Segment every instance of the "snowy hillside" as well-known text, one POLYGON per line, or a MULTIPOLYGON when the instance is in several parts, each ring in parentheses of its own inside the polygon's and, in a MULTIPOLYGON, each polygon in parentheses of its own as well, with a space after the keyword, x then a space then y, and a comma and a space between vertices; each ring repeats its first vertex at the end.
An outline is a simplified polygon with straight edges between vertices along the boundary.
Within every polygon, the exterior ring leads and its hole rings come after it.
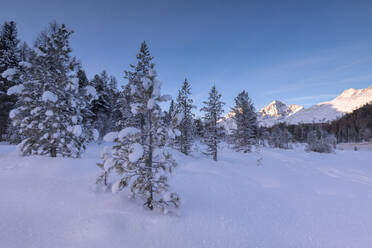
POLYGON ((183 203, 177 215, 164 215, 158 212, 151 212, 138 206, 142 204, 129 199, 126 192, 114 194, 97 190, 95 180, 100 171, 95 163, 99 161, 102 148, 92 144, 81 159, 38 157, 23 157, 16 154, 14 146, 0 145, 0 247, 13 248, 35 247, 40 248, 61 247, 107 247, 168 248, 181 247, 205 248, 248 247, 284 248, 293 247, 323 247, 352 248, 369 247, 372 242, 372 168, 370 164, 370 151, 339 151, 335 154, 304 153, 302 147, 291 150, 263 149, 263 166, 256 166, 257 155, 237 153, 226 148, 221 152, 220 161, 216 162, 195 151, 191 157, 174 152, 179 164, 170 180, 171 188, 180 193, 183 203))

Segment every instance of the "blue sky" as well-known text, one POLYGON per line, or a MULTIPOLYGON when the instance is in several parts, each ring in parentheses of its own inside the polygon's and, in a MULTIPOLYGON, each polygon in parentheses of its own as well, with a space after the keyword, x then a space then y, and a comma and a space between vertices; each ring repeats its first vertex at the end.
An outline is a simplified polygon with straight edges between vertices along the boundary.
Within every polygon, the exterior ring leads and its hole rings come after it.
POLYGON ((242 89, 247 90, 258 109, 275 99, 306 106, 329 100, 347 88, 364 88, 372 85, 372 1, 366 1, 237 1, 161 1, 94 1, 65 0, 61 1, 2 1, 0 11, 0 21, 13 20, 17 22, 20 38, 31 44, 41 30, 45 28, 52 19, 65 24, 75 31, 72 38, 72 45, 75 55, 80 58, 90 78, 105 69, 117 78, 120 84, 124 84, 123 71, 129 68, 129 63, 134 63, 141 41, 146 40, 155 59, 159 77, 163 84, 163 92, 175 96, 186 76, 192 85, 193 97, 199 108, 207 97, 210 87, 215 83, 225 102, 227 111, 233 104, 233 99, 242 89))

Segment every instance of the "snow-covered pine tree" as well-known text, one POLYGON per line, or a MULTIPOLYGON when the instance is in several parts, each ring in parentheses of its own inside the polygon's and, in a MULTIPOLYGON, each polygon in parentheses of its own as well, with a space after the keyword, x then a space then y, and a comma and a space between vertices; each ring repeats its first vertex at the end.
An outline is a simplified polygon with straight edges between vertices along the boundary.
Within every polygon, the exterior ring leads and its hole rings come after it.
POLYGON ((208 101, 203 102, 205 106, 200 110, 206 113, 203 118, 205 123, 205 129, 204 142, 208 147, 206 154, 208 155, 212 155, 214 160, 217 161, 217 157, 218 145, 220 141, 222 135, 222 131, 217 122, 222 118, 223 110, 223 106, 225 103, 221 101, 221 94, 219 94, 215 86, 213 86, 209 94, 208 101))
POLYGON ((17 98, 15 95, 7 95, 8 89, 14 86, 17 82, 15 75, 18 68, 18 64, 20 60, 19 55, 19 46, 18 48, 19 41, 17 38, 17 30, 15 22, 11 21, 9 22, 5 22, 2 26, 0 36, 0 141, 8 137, 12 136, 14 129, 8 127, 10 126, 9 111, 13 108, 17 98), (7 133, 10 131, 12 133, 7 133))
POLYGON ((109 77, 106 71, 104 71, 99 75, 95 75, 93 81, 92 79, 92 84, 95 88, 97 95, 97 99, 93 100, 92 111, 95 115, 94 120, 94 124, 95 128, 99 131, 99 139, 101 140, 105 134, 106 134, 110 131, 112 122, 112 117, 113 105, 111 97, 112 97, 110 90, 109 83, 109 77))
POLYGON ((246 91, 241 91, 235 99, 235 105, 232 110, 234 114, 233 116, 236 126, 236 128, 232 130, 232 134, 234 142, 234 149, 238 151, 249 152, 251 151, 251 146, 256 144, 257 120, 257 118, 253 104, 246 91))
POLYGON ((191 88, 189 83, 186 77, 183 84, 179 92, 177 99, 176 109, 176 113, 181 114, 183 117, 181 122, 178 127, 178 130, 182 133, 176 139, 176 143, 180 151, 185 154, 189 155, 193 140, 193 120, 194 114, 192 113, 193 105, 193 101, 190 97, 191 93, 191 88))
POLYGON ((42 108, 41 98, 43 89, 43 74, 39 58, 33 50, 31 50, 28 58, 26 61, 22 61, 22 66, 19 66, 16 72, 16 76, 18 77, 19 83, 8 89, 7 94, 10 95, 14 95, 18 96, 17 101, 13 108, 9 114, 14 129, 17 130, 20 136, 21 142, 18 146, 24 155, 29 154, 37 154, 37 146, 36 144, 41 135, 41 130, 39 129, 44 127, 43 123, 39 125, 42 121, 39 112, 42 108))
MULTIPOLYGON (((23 42, 19 47, 19 57, 20 63, 19 61, 18 65, 14 71, 12 78, 15 87, 10 87, 13 89, 21 89, 23 83, 20 79, 20 77, 25 71, 29 65, 31 50, 28 46, 26 42, 23 42)), ((12 123, 11 118, 9 118, 9 123, 7 127, 5 138, 5 140, 6 140, 12 144, 18 144, 22 141, 22 137, 20 134, 18 129, 13 127, 12 123)), ((16 103, 20 101, 19 100, 16 96, 18 94, 9 94, 7 95, 16 99, 16 103)), ((12 108, 12 109, 16 107, 15 103, 12 108)), ((11 93, 12 91, 13 90, 8 91, 11 93)))
POLYGON ((78 69, 78 62, 70 56, 71 50, 69 43, 69 38, 72 32, 66 28, 64 24, 60 25, 54 22, 50 24, 49 29, 41 34, 35 44, 35 48, 31 55, 30 63, 23 63, 20 78, 23 83, 13 87, 8 90, 9 94, 15 93, 19 95, 19 100, 16 106, 10 113, 13 123, 19 130, 24 139, 18 146, 24 155, 33 154, 45 155, 49 154, 52 158, 58 155, 73 157, 79 157, 85 146, 85 140, 83 134, 83 127, 82 122, 81 109, 85 107, 85 102, 79 95, 77 71, 78 69))
POLYGON ((129 81, 130 93, 132 98, 131 107, 133 115, 142 115, 142 122, 140 128, 130 127, 125 128, 118 133, 110 133, 105 136, 105 140, 114 140, 115 144, 110 152, 105 151, 103 154, 103 162, 97 165, 105 171, 98 179, 97 182, 103 182, 107 181, 108 174, 115 168, 121 179, 112 185, 112 191, 116 192, 128 186, 134 197, 139 197, 145 200, 144 206, 151 210, 158 208, 166 212, 169 207, 179 207, 180 200, 177 194, 168 192, 167 176, 172 170, 176 163, 172 158, 170 153, 165 148, 167 137, 172 131, 165 127, 161 119, 161 109, 158 103, 169 100, 170 96, 161 96, 160 91, 161 84, 156 78, 156 74, 148 48, 144 41, 141 46, 140 52, 137 56, 138 62, 136 66, 132 66, 135 72, 126 72, 129 81))

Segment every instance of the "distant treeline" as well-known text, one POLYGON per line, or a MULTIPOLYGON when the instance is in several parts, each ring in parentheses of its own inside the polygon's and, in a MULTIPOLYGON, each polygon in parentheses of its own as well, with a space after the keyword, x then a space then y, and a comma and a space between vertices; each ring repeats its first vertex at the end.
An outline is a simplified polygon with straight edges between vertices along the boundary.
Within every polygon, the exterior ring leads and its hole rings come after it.
POLYGON ((289 141, 294 142, 299 142, 303 143, 306 142, 308 134, 313 131, 319 131, 326 132, 336 138, 337 143, 359 142, 372 141, 372 103, 369 103, 360 108, 355 110, 351 113, 349 113, 338 119, 329 123, 309 123, 305 124, 289 125, 282 123, 280 123, 269 128, 262 127, 259 132, 261 137, 264 139, 271 137, 276 136, 278 132, 286 135, 290 134, 289 141))

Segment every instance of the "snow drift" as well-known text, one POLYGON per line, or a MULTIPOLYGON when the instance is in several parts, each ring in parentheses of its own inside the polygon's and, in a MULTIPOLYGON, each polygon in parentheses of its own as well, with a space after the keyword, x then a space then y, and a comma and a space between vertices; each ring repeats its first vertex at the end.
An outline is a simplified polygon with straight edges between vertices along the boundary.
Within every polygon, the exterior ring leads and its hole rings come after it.
POLYGON ((262 166, 256 166, 257 155, 236 153, 225 147, 220 154, 220 160, 216 162, 198 152, 193 152, 192 156, 186 156, 174 150, 173 155, 179 164, 169 182, 172 188, 181 194, 183 202, 177 214, 166 215, 145 210, 136 200, 128 199, 128 192, 111 193, 98 190, 95 181, 100 169, 94 164, 100 161, 102 146, 90 145, 82 159, 42 157, 38 156, 24 157, 17 155, 14 146, 0 145, 0 247, 13 248, 36 247, 40 248, 61 247, 111 247, 165 248, 184 247, 202 248, 253 247, 285 248, 292 247, 323 247, 352 248, 369 247, 372 242, 371 232, 372 228, 372 168, 370 164, 370 151, 338 151, 334 154, 303 153, 303 146, 292 150, 264 149, 262 166))

